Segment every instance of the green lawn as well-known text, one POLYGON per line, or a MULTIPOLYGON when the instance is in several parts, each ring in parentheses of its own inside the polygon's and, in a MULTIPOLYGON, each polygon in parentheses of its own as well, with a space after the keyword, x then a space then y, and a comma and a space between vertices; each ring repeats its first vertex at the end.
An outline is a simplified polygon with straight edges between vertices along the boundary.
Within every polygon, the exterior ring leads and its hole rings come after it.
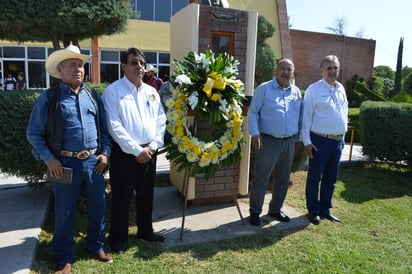
MULTIPOLYGON (((131 239, 131 248, 123 254, 114 256, 114 263, 110 264, 99 263, 87 256, 85 245, 85 214, 79 214, 75 230, 77 236, 76 257, 73 273, 412 273, 412 194, 412 170, 385 165, 366 165, 341 168, 339 181, 336 187, 332 212, 342 219, 343 223, 334 223, 323 220, 319 226, 311 225, 307 227, 289 231, 278 232, 271 229, 262 229, 262 233, 253 236, 180 247, 166 248, 159 244, 152 244, 131 239)), ((53 217, 51 213, 41 234, 37 259, 31 269, 31 273, 49 273, 54 271, 53 254, 51 250, 51 243, 53 217)), ((304 187, 306 172, 300 171, 293 174, 293 184, 289 191, 286 203, 305 213, 304 187)), ((131 232, 135 232, 137 227, 130 227, 131 232)))

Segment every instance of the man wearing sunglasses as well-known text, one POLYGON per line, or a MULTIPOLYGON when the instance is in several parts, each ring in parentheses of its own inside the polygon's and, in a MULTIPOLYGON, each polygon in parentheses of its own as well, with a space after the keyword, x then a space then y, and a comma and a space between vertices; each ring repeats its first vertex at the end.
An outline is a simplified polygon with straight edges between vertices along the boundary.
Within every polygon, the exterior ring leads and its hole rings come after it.
POLYGON ((141 51, 135 48, 130 48, 126 51, 121 52, 121 67, 124 73, 124 77, 116 81, 107 87, 103 95, 103 99, 108 120, 110 134, 113 140, 113 147, 110 159, 110 179, 112 198, 110 236, 109 236, 110 244, 113 252, 122 253, 128 240, 129 207, 134 193, 136 193, 136 218, 138 230, 137 238, 152 242, 164 242, 164 236, 154 234, 152 224, 153 195, 156 172, 157 149, 163 146, 166 123, 166 116, 158 92, 152 87, 142 82, 145 71, 145 56, 141 51))

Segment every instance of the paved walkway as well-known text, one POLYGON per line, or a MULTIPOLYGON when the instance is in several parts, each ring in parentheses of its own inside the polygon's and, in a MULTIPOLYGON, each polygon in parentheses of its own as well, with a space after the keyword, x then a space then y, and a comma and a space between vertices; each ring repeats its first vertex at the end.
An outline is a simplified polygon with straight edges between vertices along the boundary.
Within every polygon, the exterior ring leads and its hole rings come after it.
MULTIPOLYGON (((257 233, 263 229, 283 230, 293 228, 306 227, 309 223, 303 213, 287 206, 283 209, 293 219, 288 223, 279 223, 266 215, 262 216, 262 227, 256 227, 249 225, 246 219, 248 215, 248 198, 238 199, 239 210, 234 203, 188 206, 183 231, 181 235, 183 202, 175 187, 155 188, 155 201, 163 201, 159 203, 155 203, 153 217, 155 231, 165 236, 165 246, 172 246, 203 242, 213 240, 225 239, 257 233), (244 218, 244 223, 242 223, 239 211, 244 218)), ((29 273, 32 262, 35 258, 41 227, 47 216, 51 192, 49 187, 39 190, 30 190, 22 178, 0 174, 0 274, 21 273, 29 273)), ((164 154, 158 157, 158 173, 169 173, 169 164, 164 154)), ((363 158, 360 146, 355 144, 352 153, 352 161, 362 160, 363 158)), ((342 162, 346 163, 349 159, 349 143, 345 147, 342 157, 342 162)), ((263 212, 267 212, 269 197, 266 197, 263 212)))

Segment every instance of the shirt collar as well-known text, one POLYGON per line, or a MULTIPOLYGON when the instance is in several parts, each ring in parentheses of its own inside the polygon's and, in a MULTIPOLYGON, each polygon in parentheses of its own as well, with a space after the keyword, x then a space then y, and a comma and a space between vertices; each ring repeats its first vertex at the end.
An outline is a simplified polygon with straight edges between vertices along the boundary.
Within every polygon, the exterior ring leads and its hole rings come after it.
MULTIPOLYGON (((64 82, 60 82, 60 89, 66 91, 68 93, 72 93, 76 94, 75 93, 71 87, 65 83, 64 82)), ((83 83, 82 83, 81 82, 79 94, 85 87, 83 83)))
POLYGON ((291 84, 289 83, 288 87, 285 88, 280 86, 276 78, 276 76, 273 80, 273 85, 274 83, 275 88, 277 88, 283 91, 286 91, 291 89, 291 84))

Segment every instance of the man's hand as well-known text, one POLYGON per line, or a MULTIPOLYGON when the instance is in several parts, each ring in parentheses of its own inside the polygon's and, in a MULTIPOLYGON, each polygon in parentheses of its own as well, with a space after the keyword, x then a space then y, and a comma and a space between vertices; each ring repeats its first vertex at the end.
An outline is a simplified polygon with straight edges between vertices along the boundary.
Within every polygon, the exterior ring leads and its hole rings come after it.
POLYGON ((94 170, 97 174, 100 174, 104 172, 107 167, 109 163, 109 157, 107 155, 103 154, 100 154, 96 157, 98 161, 98 163, 94 170))
POLYGON ((58 160, 54 158, 54 159, 47 161, 46 164, 51 176, 54 177, 59 178, 63 176, 63 171, 62 166, 59 160, 58 160))
POLYGON ((305 153, 309 159, 312 159, 313 157, 312 149, 313 150, 317 151, 317 149, 315 145, 311 144, 307 145, 304 148, 305 153))
POLYGON ((251 137, 251 142, 254 149, 260 150, 260 149, 262 146, 262 141, 260 135, 255 135, 251 137))
POLYGON ((137 156, 136 157, 136 161, 141 164, 145 164, 149 162, 152 158, 153 153, 150 148, 151 147, 144 147, 141 153, 137 156))

